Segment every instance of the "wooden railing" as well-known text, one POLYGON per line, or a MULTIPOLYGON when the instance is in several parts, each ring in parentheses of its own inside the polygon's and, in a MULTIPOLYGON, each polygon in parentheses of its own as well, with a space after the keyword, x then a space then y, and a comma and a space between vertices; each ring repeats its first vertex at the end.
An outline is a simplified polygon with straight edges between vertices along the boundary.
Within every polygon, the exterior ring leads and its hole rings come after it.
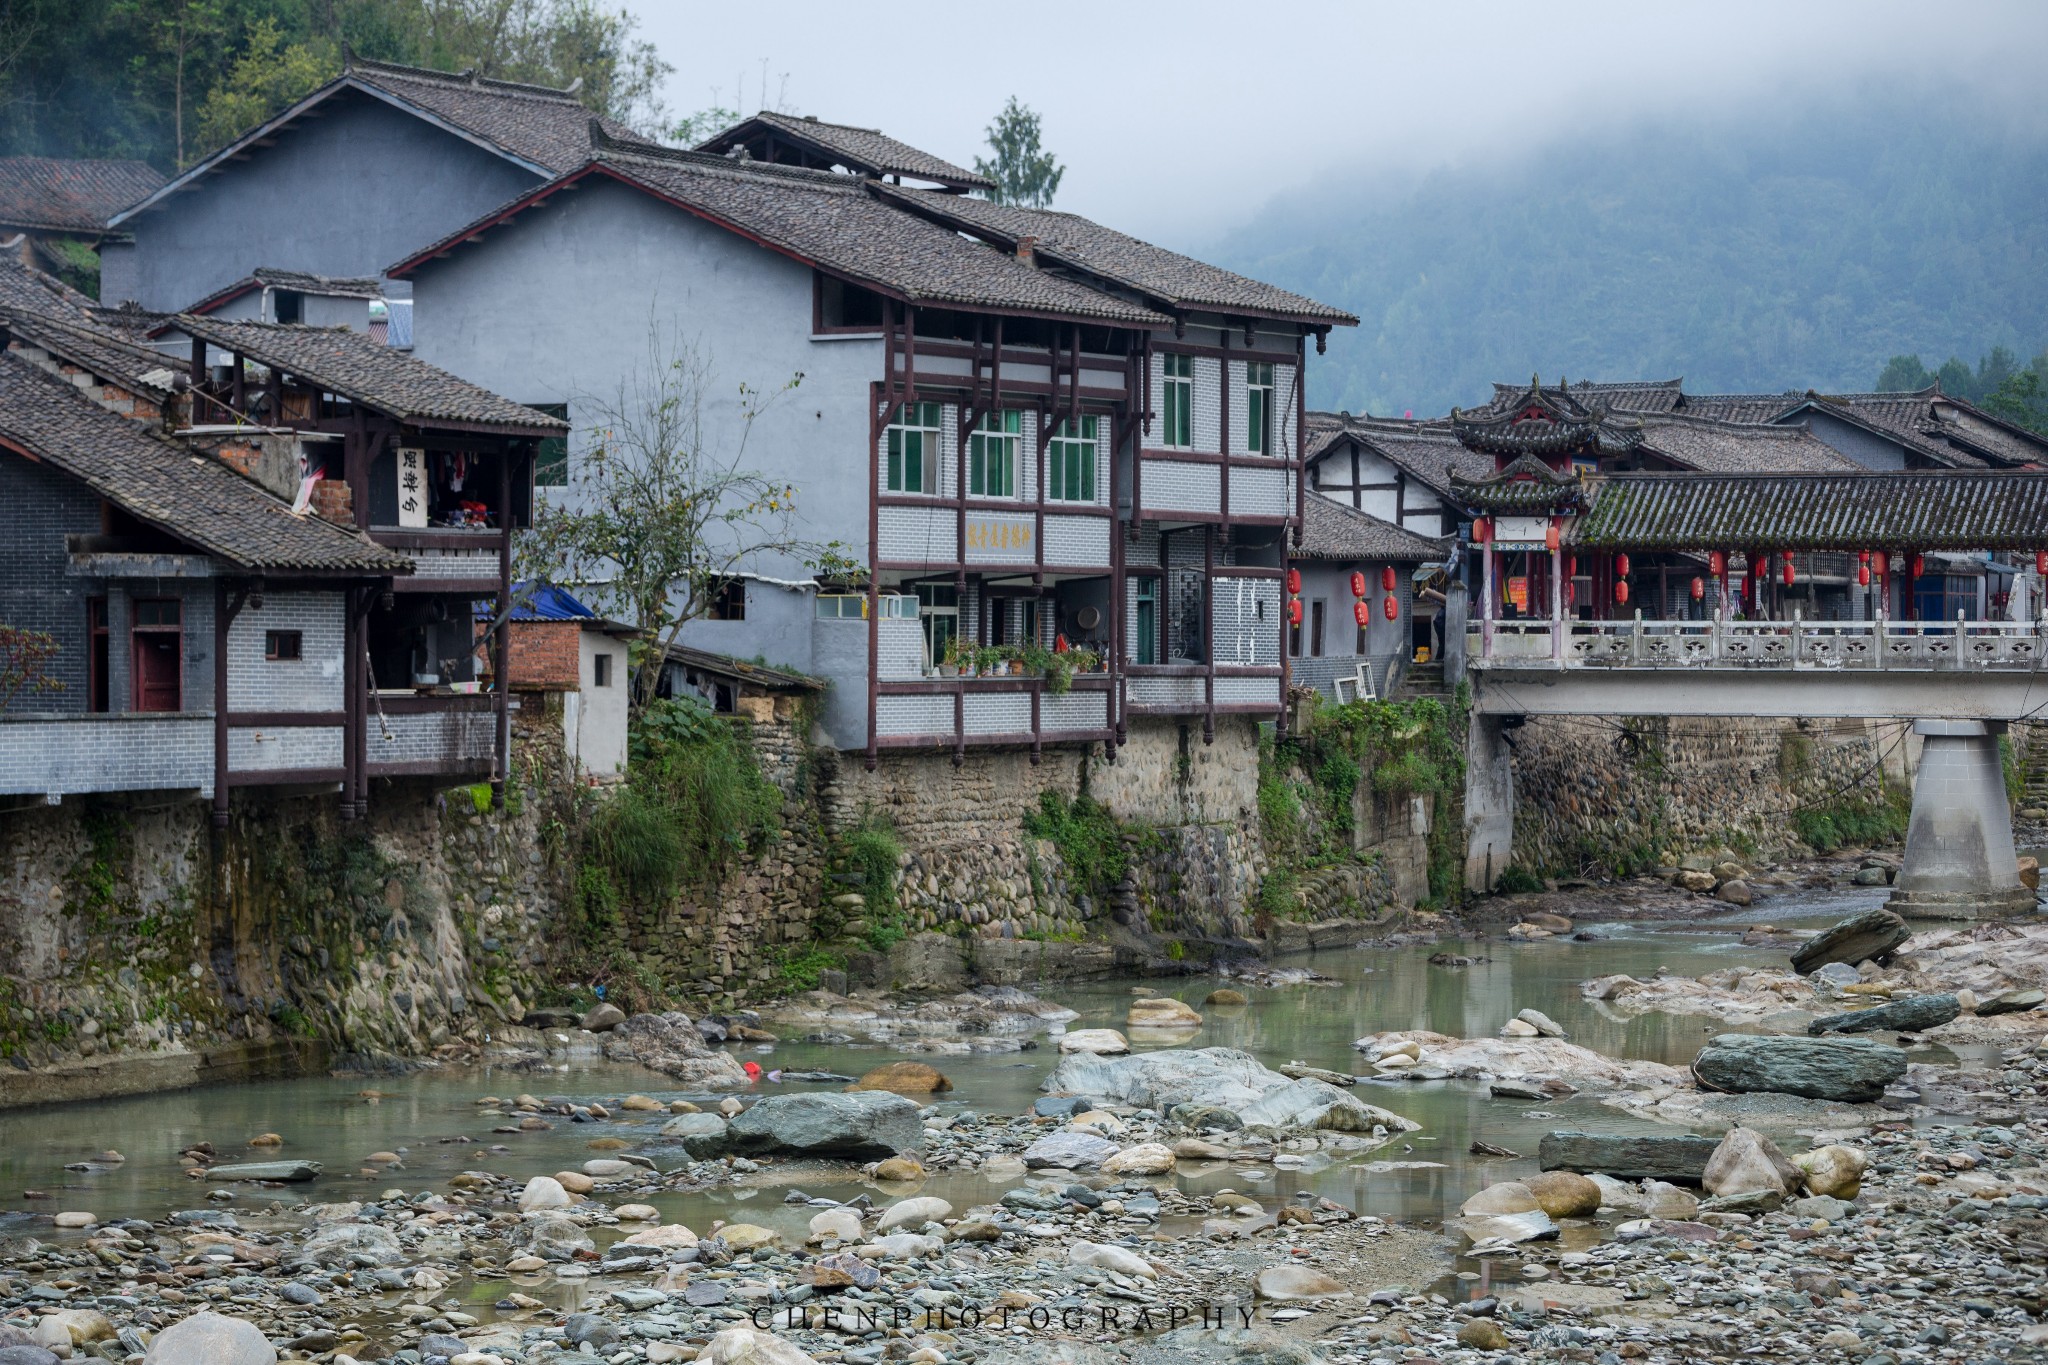
POLYGON ((2048 624, 1977 621, 1740 621, 1643 619, 1621 621, 1563 621, 1561 635, 1551 621, 1491 621, 1468 634, 1468 658, 1475 668, 1705 668, 1774 669, 2035 670, 2048 658, 2048 624))

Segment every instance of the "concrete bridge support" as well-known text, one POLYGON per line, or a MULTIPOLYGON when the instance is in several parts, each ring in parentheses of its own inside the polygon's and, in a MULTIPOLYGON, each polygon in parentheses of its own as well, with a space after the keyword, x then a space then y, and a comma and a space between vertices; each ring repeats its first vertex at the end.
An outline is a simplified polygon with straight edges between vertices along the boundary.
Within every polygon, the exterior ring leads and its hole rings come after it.
POLYGON ((2020 882, 1998 740, 2005 724, 1994 721, 1922 720, 1914 724, 1922 743, 1902 868, 1887 907, 1910 919, 1972 919, 2033 913, 2036 907, 2035 893, 2020 882))
POLYGON ((1512 859, 1514 800, 1511 757, 1505 731, 1517 718, 1475 713, 1469 719, 1466 756, 1465 821, 1467 844, 1465 883, 1469 891, 1490 892, 1512 859))

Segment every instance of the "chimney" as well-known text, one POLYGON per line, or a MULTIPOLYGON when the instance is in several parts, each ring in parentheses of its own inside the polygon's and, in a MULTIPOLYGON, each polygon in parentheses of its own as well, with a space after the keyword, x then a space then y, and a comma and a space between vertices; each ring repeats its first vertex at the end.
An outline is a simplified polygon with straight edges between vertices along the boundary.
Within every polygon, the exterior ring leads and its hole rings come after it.
POLYGON ((1035 268, 1035 250, 1038 239, 1035 235, 1026 235, 1019 238, 1016 247, 1016 258, 1025 265, 1035 268))

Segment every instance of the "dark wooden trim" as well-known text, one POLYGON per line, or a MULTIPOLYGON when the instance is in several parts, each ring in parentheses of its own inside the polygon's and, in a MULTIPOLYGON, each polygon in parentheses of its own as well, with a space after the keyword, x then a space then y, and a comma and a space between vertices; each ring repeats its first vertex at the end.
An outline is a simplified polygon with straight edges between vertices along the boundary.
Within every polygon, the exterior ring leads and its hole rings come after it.
MULTIPOLYGON (((1170 665, 1131 665, 1130 676, 1134 678, 1205 678, 1212 675, 1210 669, 1205 664, 1174 664, 1170 665)), ((1279 665, 1252 665, 1233 664, 1215 666, 1213 676, 1222 678, 1245 677, 1277 677, 1281 671, 1279 665)))
POLYGON ((912 561, 900 560, 885 560, 873 566, 880 572, 912 574, 943 578, 956 570, 978 576, 1053 575, 1089 577, 1105 576, 1112 570, 1109 564, 1073 565, 1039 565, 1033 562, 980 562, 964 563, 952 560, 912 561))
MULTIPOLYGON (((879 680, 879 522, 882 454, 881 447, 882 422, 890 406, 887 401, 893 380, 893 344, 884 344, 885 377, 879 385, 870 385, 869 430, 866 460, 869 478, 868 543, 869 577, 867 623, 868 646, 867 655, 866 743, 865 767, 873 772, 878 760, 877 707, 879 680)), ((884 319, 888 318, 888 304, 884 304, 884 319)))
MULTIPOLYGON (((927 372, 918 379, 919 401, 959 402, 962 392, 971 392, 970 376, 927 372)), ((1084 411, 1108 411, 1128 401, 1128 391, 1121 389, 1082 388, 1084 411)), ((1057 396, 1060 387, 1052 383, 1007 379, 1002 381, 1001 393, 1041 399, 1057 396)), ((994 406, 1018 406, 997 399, 994 406)))
MULTIPOLYGON (((1002 358, 1011 363, 1030 365, 1051 365, 1060 347, 1037 348, 1025 346, 1006 346, 1002 352, 1002 358)), ((924 338, 920 348, 927 354, 955 359, 975 359, 974 343, 930 338, 924 338)), ((1081 352, 1083 367, 1105 372, 1121 369, 1129 357, 1113 353, 1081 352)), ((1112 326, 1112 330, 1123 331, 1136 330, 1128 327, 1112 326)))
POLYGON ((430 759, 366 764, 367 777, 399 777, 422 776, 473 777, 488 776, 492 769, 492 759, 465 758, 461 759, 430 759))
MULTIPOLYGON (((883 493, 879 495, 879 506, 944 510, 959 505, 968 511, 1031 513, 1038 508, 1039 502, 1023 500, 992 500, 984 498, 961 499, 940 494, 923 495, 917 494, 883 493)), ((1114 515, 1113 508, 1101 504, 1049 501, 1044 504, 1046 513, 1053 516, 1072 515, 1109 518, 1114 515)))
MULTIPOLYGON (((226 829, 229 820, 228 639, 232 618, 226 580, 216 579, 215 586, 213 644, 214 683, 213 690, 214 790, 211 819, 215 829, 226 829)), ((204 357, 204 343, 195 339, 195 357, 204 357)), ((131 671, 139 672, 131 659, 131 671)), ((179 653, 182 657, 182 628, 179 653)), ((181 677, 180 702, 183 706, 181 677)), ((139 688, 139 677, 132 683, 139 688)))
POLYGON ((1292 463, 1284 458, 1268 455, 1232 455, 1167 448, 1163 449, 1147 449, 1140 452, 1141 459, 1207 465, 1227 464, 1234 468, 1286 471, 1292 463))
POLYGON ((1215 716, 1243 714, 1271 717, 1275 708, 1265 703, 1249 703, 1229 702, 1205 706, 1198 703, 1155 703, 1151 704, 1132 702, 1129 707, 1130 713, 1137 716, 1170 716, 1202 714, 1206 725, 1212 724, 1215 716))
POLYGON ((385 715, 421 715, 455 713, 482 713, 494 711, 499 693, 480 693, 443 695, 421 694, 399 696, 385 695, 376 698, 376 707, 385 715))
POLYGON ((504 809, 506 784, 510 779, 510 624, 512 569, 512 513, 513 465, 524 456, 509 450, 499 460, 498 498, 502 525, 499 540, 499 563, 497 589, 492 602, 492 622, 494 634, 494 688, 495 734, 492 789, 494 809, 504 809))
POLYGON ((227 785, 234 788, 281 785, 313 785, 342 784, 346 790, 350 770, 344 768, 235 770, 228 774, 227 785))
MULTIPOLYGON (((956 678, 884 680, 878 684, 880 695, 1013 694, 1044 691, 1043 677, 1012 676, 999 678, 956 678)), ((1105 673, 1076 674, 1072 681, 1072 691, 1091 692, 1110 690, 1111 677, 1105 673)))
POLYGON ((245 728, 329 728, 347 723, 349 713, 345 710, 335 711, 288 711, 228 712, 226 723, 230 729, 245 728))
MULTIPOLYGON (((386 548, 405 551, 448 550, 497 551, 500 547, 499 542, 507 538, 503 527, 480 531, 446 530, 402 530, 395 528, 369 527, 369 535, 373 542, 386 548)), ((501 470, 501 488, 504 481, 501 470)))
POLYGON ((428 576, 408 576, 395 579, 391 590, 399 594, 458 594, 470 597, 482 597, 496 594, 499 585, 495 578, 443 578, 428 576))
MULTIPOLYGON (((966 747, 1027 747, 1033 743, 1034 736, 1029 732, 1013 734, 967 734, 955 735, 933 734, 883 737, 877 747, 895 750, 926 750, 940 752, 951 746, 957 754, 966 747)), ((1088 743, 1113 741, 1115 733, 1111 727, 1094 729, 1060 730, 1051 732, 1043 741, 1047 744, 1088 743)))
POLYGON ((1260 350, 1247 347, 1207 346, 1176 340, 1171 342, 1155 343, 1155 349, 1161 353, 1185 354, 1205 358, 1229 358, 1269 363, 1293 363, 1293 353, 1260 350))

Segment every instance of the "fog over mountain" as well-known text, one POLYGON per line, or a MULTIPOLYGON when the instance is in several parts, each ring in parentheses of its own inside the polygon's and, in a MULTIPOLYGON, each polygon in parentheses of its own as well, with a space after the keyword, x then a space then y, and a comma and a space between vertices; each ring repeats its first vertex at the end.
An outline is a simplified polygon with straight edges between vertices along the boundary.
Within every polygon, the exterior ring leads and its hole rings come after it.
POLYGON ((1888 356, 1919 351, 1932 365, 1953 352, 1972 360, 1996 344, 2030 357, 2048 343, 2048 130, 1952 87, 1913 91, 1888 83, 1814 105, 1795 118, 1632 123, 1624 129, 1391 183, 1384 177, 1325 176, 1314 189, 1274 199, 1254 220, 1205 248, 1214 260, 1355 311, 1363 325, 1332 334, 1329 357, 1311 371, 1313 404, 1383 414, 1432 414, 1485 398, 1491 381, 1542 375, 1618 379, 1685 377, 1693 390, 1868 389, 1888 356))

